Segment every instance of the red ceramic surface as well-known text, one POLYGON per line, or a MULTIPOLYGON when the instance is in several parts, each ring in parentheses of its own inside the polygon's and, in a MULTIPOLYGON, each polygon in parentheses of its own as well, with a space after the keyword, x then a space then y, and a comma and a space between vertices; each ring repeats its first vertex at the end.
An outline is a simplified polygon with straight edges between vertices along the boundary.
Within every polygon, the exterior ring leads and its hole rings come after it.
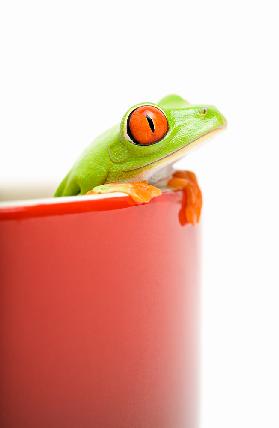
POLYGON ((180 192, 165 194, 146 205, 136 206, 126 197, 109 198, 98 200, 82 200, 35 206, 1 207, 0 213, 0 428, 196 428, 197 328, 197 315, 199 240, 199 227, 181 226, 178 220, 181 198, 180 192))

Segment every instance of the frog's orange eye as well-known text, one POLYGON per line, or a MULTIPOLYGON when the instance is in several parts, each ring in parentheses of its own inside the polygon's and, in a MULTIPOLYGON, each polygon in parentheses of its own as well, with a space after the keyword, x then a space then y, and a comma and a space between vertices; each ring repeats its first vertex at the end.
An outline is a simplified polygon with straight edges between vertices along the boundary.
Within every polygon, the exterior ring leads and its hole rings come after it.
POLYGON ((139 107, 132 111, 128 118, 127 130, 128 135, 135 144, 144 145, 150 145, 155 143, 161 140, 166 134, 168 130, 168 122, 166 117, 162 111, 158 108, 154 106, 147 105, 139 107))

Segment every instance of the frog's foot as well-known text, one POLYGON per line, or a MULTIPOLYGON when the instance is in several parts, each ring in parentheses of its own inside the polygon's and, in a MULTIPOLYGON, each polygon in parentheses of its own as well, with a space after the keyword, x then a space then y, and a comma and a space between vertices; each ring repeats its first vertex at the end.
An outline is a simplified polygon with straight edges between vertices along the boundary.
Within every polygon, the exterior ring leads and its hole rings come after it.
POLYGON ((180 223, 184 225, 187 223, 194 224, 198 223, 200 218, 202 205, 202 194, 197 181, 196 177, 194 173, 189 171, 175 171, 172 176, 172 177, 168 182, 168 186, 176 190, 183 190, 183 197, 182 206, 179 215, 180 223))
POLYGON ((145 203, 149 202, 153 198, 161 195, 161 190, 154 186, 150 185, 146 182, 132 182, 122 183, 110 183, 94 187, 94 188, 86 194, 104 194, 108 193, 119 192, 124 193, 130 196, 135 202, 140 203, 145 203))

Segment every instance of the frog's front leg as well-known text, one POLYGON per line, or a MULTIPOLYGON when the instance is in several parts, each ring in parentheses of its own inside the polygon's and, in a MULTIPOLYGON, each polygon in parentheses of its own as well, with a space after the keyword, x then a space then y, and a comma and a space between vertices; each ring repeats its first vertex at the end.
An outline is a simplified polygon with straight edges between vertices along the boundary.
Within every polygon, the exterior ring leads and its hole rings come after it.
POLYGON ((189 223, 194 225, 199 222, 201 213, 202 205, 202 193, 198 184, 197 179, 194 173, 189 171, 178 171, 173 172, 171 179, 167 183, 170 188, 177 190, 183 190, 183 197, 182 206, 179 215, 180 223, 184 225, 185 224, 189 223))
POLYGON ((94 187, 91 191, 87 192, 88 195, 93 194, 102 194, 118 192, 124 193, 130 196, 135 202, 140 203, 147 203, 153 198, 161 195, 161 190, 158 188, 145 182, 112 182, 114 183, 109 183, 101 185, 94 187))

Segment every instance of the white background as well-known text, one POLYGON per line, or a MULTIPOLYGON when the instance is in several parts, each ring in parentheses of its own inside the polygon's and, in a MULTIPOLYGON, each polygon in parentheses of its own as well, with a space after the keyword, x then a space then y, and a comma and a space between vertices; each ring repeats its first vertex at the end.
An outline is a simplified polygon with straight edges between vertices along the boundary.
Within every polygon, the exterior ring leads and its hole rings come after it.
POLYGON ((279 428, 279 271, 278 248, 279 121, 278 14, 275 1, 176 1, 72 1, 23 1, 3 0, 0 7, 0 145, 0 184, 3 189, 9 181, 35 181, 46 180, 57 183, 84 147, 99 133, 119 121, 124 112, 136 102, 155 101, 170 92, 177 92, 193 103, 215 104, 228 118, 228 130, 189 155, 180 165, 197 173, 204 193, 203 232, 202 351, 201 428, 279 428))

